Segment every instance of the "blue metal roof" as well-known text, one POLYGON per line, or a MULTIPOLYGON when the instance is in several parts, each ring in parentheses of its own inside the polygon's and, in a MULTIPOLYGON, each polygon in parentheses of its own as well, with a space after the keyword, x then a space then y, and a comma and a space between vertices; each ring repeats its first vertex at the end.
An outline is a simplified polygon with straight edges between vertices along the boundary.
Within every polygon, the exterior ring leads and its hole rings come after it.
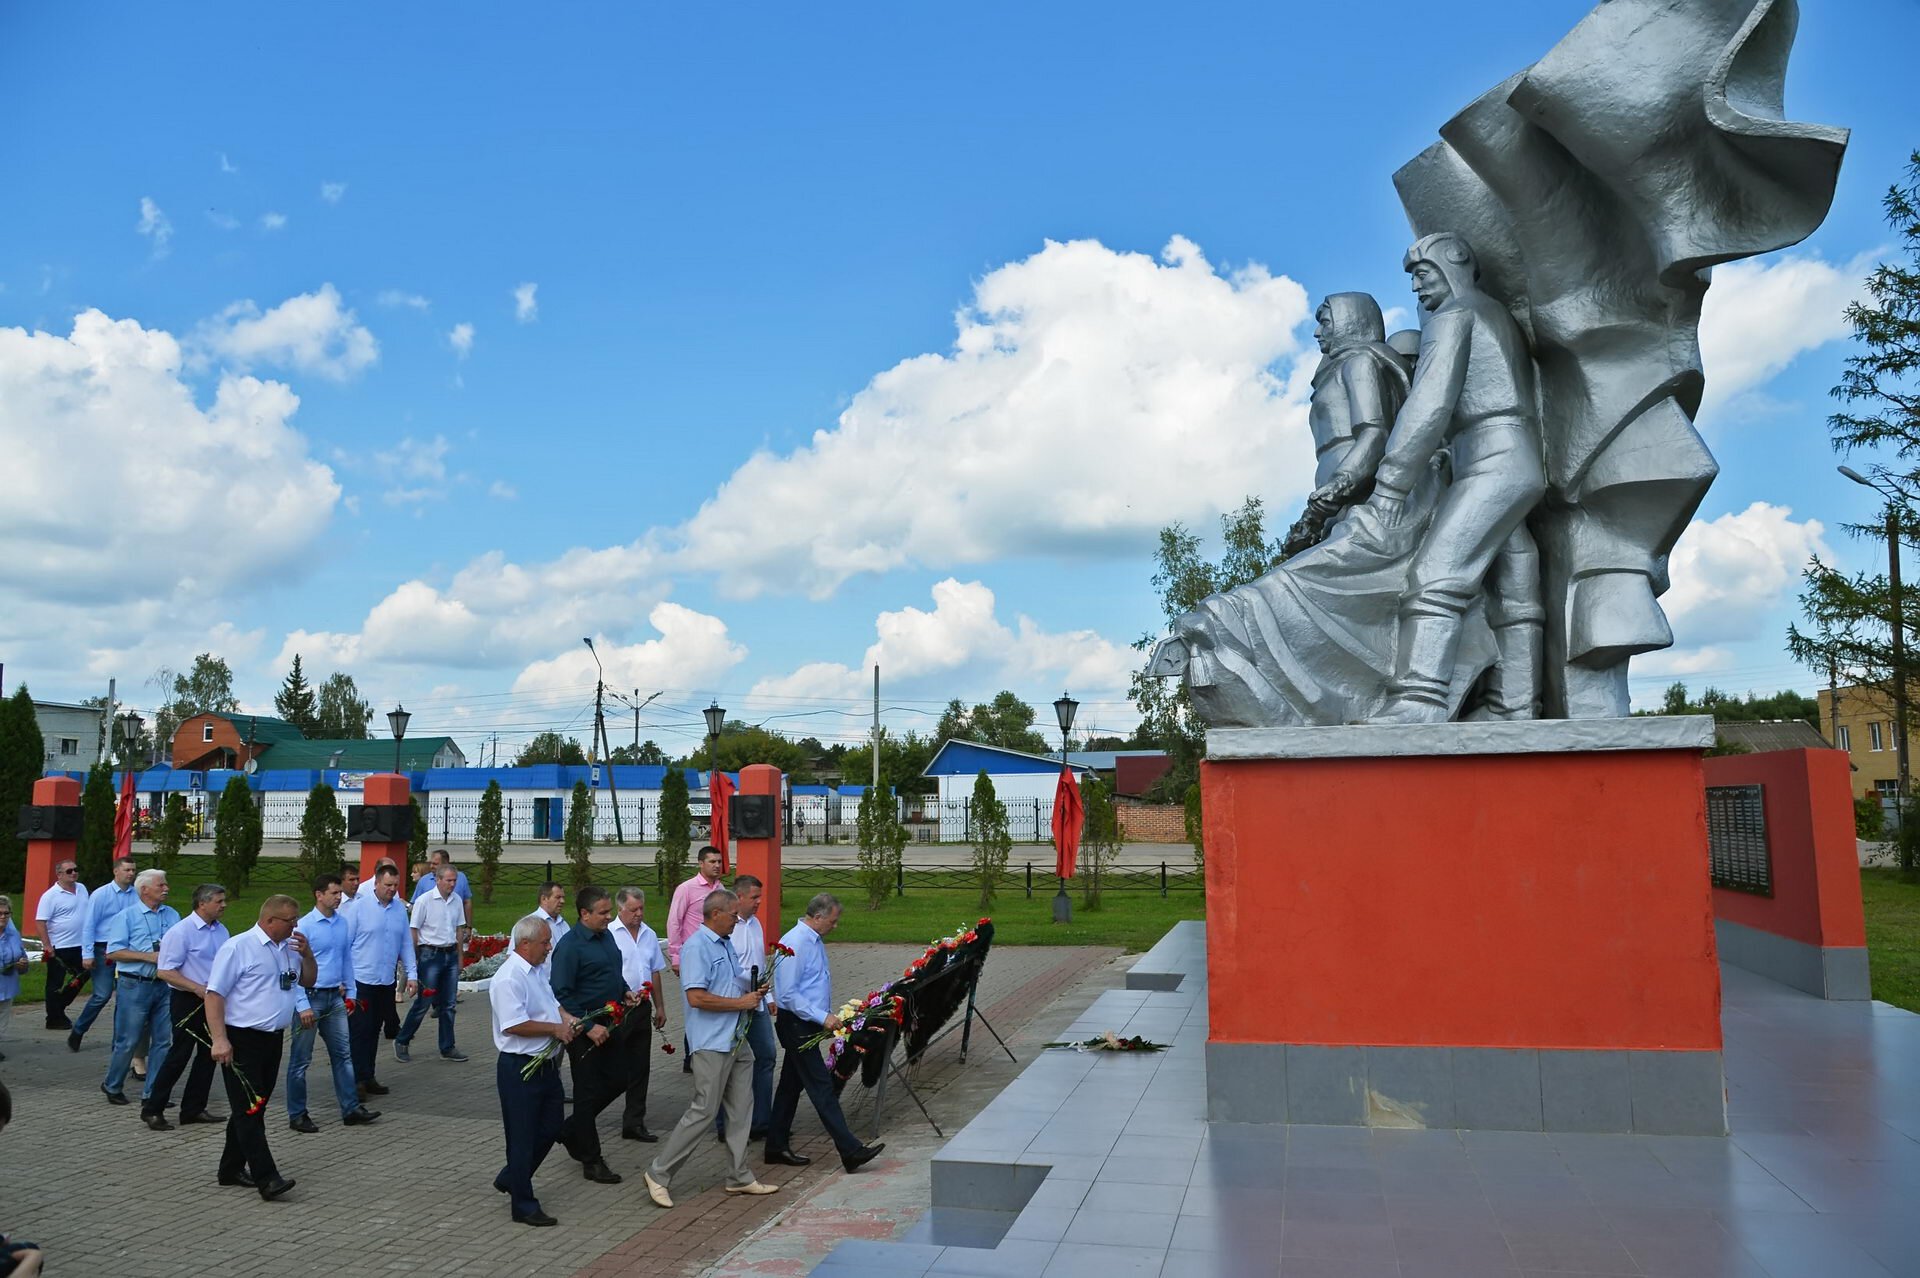
MULTIPOLYGON (((989 775, 1057 774, 1062 766, 1058 756, 1048 757, 960 739, 947 739, 940 747, 921 774, 925 777, 956 776, 974 776, 984 769, 989 775)), ((1090 771, 1086 764, 1074 761, 1069 757, 1069 766, 1076 772, 1090 771)))
POLYGON ((789 787, 791 795, 811 795, 826 796, 832 792, 829 786, 823 785, 794 785, 789 787))
MULTIPOLYGON (((861 785, 841 785, 838 791, 842 796, 860 797, 864 795, 869 787, 861 785)), ((895 793, 895 787, 887 786, 885 791, 890 795, 895 793)))

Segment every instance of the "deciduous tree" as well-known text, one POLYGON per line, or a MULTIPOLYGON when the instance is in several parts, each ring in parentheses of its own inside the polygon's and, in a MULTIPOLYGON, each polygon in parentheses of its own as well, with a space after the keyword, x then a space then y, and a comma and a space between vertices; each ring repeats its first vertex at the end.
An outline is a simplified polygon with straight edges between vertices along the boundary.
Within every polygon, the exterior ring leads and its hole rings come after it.
POLYGON ((907 831, 896 819, 894 797, 883 788, 869 787, 862 796, 857 815, 857 877, 867 894, 869 910, 879 910, 895 888, 902 864, 903 849, 908 839, 907 831))
POLYGON ((76 847, 75 858, 79 880, 91 887, 98 887, 110 878, 114 840, 115 797, 110 766, 103 764, 89 770, 82 797, 82 832, 76 847))
POLYGON ((297 864, 299 876, 303 882, 309 882, 318 873, 333 872, 343 865, 346 847, 346 822, 331 787, 322 782, 314 785, 309 793, 300 825, 297 864))
POLYGON ((543 764, 558 764, 568 766, 584 766, 588 762, 585 751, 577 740, 554 731, 543 731, 529 740, 513 758, 511 766, 519 767, 543 764))
POLYGON ((315 737, 322 739, 369 740, 368 726, 373 716, 373 706, 361 697, 354 679, 348 673, 336 671, 320 685, 317 696, 315 737))
POLYGON ((969 822, 972 831, 973 866, 980 891, 979 905, 983 910, 990 906, 1005 875, 1012 844, 1005 805, 998 798, 988 773, 983 768, 976 777, 969 809, 969 822))

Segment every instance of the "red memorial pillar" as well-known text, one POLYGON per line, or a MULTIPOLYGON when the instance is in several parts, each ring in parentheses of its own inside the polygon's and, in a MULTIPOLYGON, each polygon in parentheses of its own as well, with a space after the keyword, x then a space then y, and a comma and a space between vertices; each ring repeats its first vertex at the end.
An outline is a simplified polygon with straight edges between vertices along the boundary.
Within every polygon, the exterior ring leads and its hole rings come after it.
POLYGON ((769 946, 785 933, 781 909, 781 840, 780 801, 782 790, 782 772, 769 764, 753 764, 741 769, 738 789, 733 800, 733 831, 737 852, 736 873, 751 874, 764 882, 764 894, 759 916, 769 946), (765 798, 764 806, 742 800, 765 798))
MULTIPOLYGON (((389 837, 367 837, 362 835, 360 864, 362 881, 372 881, 375 866, 383 857, 393 860, 400 870, 400 900, 411 900, 413 889, 409 863, 410 840, 404 838, 396 840, 389 837)), ((364 803, 367 807, 394 806, 410 808, 410 781, 404 774, 372 774, 366 778, 363 791, 364 803)), ((373 824, 370 829, 376 832, 388 830, 393 827, 373 824)))
POLYGON ((78 833, 77 813, 81 803, 81 785, 71 777, 42 777, 33 784, 32 805, 37 808, 67 808, 75 810, 76 816, 65 820, 74 822, 70 837, 50 837, 53 833, 68 833, 58 828, 59 818, 52 825, 44 821, 37 823, 39 829, 47 832, 49 837, 27 837, 26 868, 21 904, 16 911, 15 923, 23 937, 33 935, 34 920, 40 896, 54 884, 53 867, 61 860, 71 858, 76 854, 78 833))

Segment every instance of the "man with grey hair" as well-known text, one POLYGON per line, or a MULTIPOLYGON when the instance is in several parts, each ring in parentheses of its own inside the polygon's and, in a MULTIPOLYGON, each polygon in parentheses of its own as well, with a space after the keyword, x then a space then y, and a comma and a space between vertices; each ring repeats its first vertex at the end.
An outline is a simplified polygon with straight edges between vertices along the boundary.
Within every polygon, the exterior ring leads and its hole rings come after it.
POLYGON ((804 1089, 836 1147, 846 1171, 852 1173, 883 1151, 883 1144, 863 1145, 852 1131, 843 1114, 830 1073, 815 1046, 801 1046, 823 1032, 837 1031, 843 1022, 831 1011, 831 974, 823 939, 837 926, 842 908, 838 898, 823 892, 810 900, 804 916, 781 940, 794 954, 775 971, 776 1034, 785 1052, 765 1145, 767 1163, 799 1166, 812 1160, 791 1150, 791 1137, 800 1093, 804 1089))
POLYGON ((736 1039, 741 1016, 753 1012, 768 991, 765 985, 749 991, 727 940, 737 925, 735 893, 720 887, 707 893, 703 902, 703 925, 686 938, 679 950, 679 971, 687 1005, 687 1031, 695 1092, 686 1112, 643 1177, 650 1199, 658 1206, 671 1209, 670 1183, 722 1108, 729 1117, 726 1145, 731 1158, 725 1193, 761 1195, 777 1192, 778 1186, 761 1183, 745 1165, 750 1120, 752 1056, 736 1039))
MULTIPOLYGON (((171 1048, 173 1026, 165 984, 157 978, 158 951, 167 932, 180 921, 178 912, 165 904, 168 888, 166 872, 151 868, 138 874, 133 883, 137 903, 113 916, 105 937, 105 960, 115 965, 117 989, 112 1052, 101 1089, 113 1105, 130 1103, 122 1090, 133 1054, 143 1034, 149 1039, 153 1055, 164 1057, 171 1048)), ((156 1080, 150 1073, 143 1092, 143 1108, 156 1080)))
POLYGON ((651 1143, 658 1139, 645 1125, 646 1098, 650 1079, 651 1034, 666 1027, 666 1015, 659 974, 667 967, 664 952, 653 929, 644 922, 645 893, 638 887, 627 886, 615 892, 616 920, 609 929, 621 954, 623 984, 630 993, 643 996, 614 1032, 626 1082, 622 1124, 622 1138, 651 1143))
POLYGON ((172 1125, 165 1117, 174 1086, 184 1071, 188 1075, 180 1106, 180 1125, 225 1122, 224 1117, 208 1111, 214 1070, 205 1017, 206 986, 215 956, 230 936, 221 919, 228 901, 224 886, 205 882, 194 889, 191 913, 167 931, 160 944, 157 962, 159 980, 170 987, 169 1020, 180 1029, 163 1061, 152 1073, 143 1098, 142 1118, 153 1131, 168 1130, 172 1125))
POLYGON ((547 1049, 572 1042, 582 1023, 561 1010, 554 996, 545 966, 552 946, 550 926, 535 916, 521 918, 511 931, 513 950, 491 980, 489 994, 493 1036, 497 1051, 496 1080, 505 1131, 506 1164, 493 1181, 494 1189, 509 1196, 513 1221, 533 1227, 553 1227, 557 1220, 544 1212, 532 1189, 532 1178, 560 1134, 563 1118, 557 1051, 534 1063, 547 1049))

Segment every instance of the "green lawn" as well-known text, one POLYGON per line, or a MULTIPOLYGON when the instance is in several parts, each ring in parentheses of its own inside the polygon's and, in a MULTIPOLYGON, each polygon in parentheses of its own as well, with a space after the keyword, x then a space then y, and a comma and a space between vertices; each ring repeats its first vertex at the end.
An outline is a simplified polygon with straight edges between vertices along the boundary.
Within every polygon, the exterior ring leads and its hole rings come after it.
POLYGON ((1897 869, 1870 868, 1861 870, 1873 998, 1920 1013, 1920 879, 1905 876, 1897 869))

